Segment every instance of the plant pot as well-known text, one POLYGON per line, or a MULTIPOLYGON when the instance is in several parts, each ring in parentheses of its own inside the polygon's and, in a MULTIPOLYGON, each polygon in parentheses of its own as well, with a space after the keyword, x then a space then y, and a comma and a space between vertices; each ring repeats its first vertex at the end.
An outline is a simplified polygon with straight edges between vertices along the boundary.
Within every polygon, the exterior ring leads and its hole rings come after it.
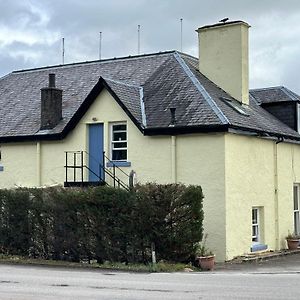
POLYGON ((215 263, 215 256, 213 255, 209 255, 211 256, 202 256, 198 257, 199 265, 202 270, 207 270, 205 271, 213 270, 215 263))
POLYGON ((290 250, 296 250, 298 248, 299 244, 299 239, 287 239, 287 243, 289 251, 290 250))

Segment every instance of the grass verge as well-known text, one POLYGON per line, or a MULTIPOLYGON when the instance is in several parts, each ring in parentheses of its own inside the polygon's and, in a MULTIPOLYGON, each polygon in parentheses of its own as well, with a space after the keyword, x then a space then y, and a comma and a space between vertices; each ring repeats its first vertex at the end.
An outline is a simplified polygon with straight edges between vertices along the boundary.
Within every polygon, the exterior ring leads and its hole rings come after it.
POLYGON ((37 265, 63 267, 86 268, 98 269, 109 270, 128 271, 133 272, 169 272, 192 271, 200 271, 200 269, 196 268, 189 264, 175 263, 163 262, 159 262, 155 265, 151 264, 128 264, 116 262, 107 262, 100 264, 94 262, 90 263, 86 262, 80 262, 80 263, 64 261, 55 260, 35 259, 19 256, 15 256, 0 254, 0 263, 5 264, 37 265))

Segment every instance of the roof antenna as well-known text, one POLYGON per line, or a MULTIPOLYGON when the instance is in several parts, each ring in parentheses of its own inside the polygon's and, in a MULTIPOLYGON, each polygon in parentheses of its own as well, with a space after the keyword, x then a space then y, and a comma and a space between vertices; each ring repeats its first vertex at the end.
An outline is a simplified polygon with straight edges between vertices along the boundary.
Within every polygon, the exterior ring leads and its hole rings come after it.
POLYGON ((99 37, 99 60, 101 60, 102 48, 102 33, 100 30, 99 37))
POLYGON ((141 25, 138 25, 138 55, 140 55, 140 31, 141 25))
POLYGON ((183 18, 181 18, 180 21, 180 50, 182 53, 183 49, 183 18))
POLYGON ((62 39, 62 63, 64 66, 65 52, 65 47, 64 36, 62 39))

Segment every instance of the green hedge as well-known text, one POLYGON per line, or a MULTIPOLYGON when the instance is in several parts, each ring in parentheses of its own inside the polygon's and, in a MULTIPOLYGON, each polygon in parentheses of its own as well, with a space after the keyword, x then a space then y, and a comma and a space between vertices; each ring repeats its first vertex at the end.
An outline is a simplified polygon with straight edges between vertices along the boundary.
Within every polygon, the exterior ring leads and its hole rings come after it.
POLYGON ((155 245, 157 260, 188 261, 194 254, 196 245, 202 238, 202 225, 203 217, 202 202, 203 196, 201 186, 186 186, 179 184, 160 185, 154 184, 147 184, 136 187, 134 191, 128 192, 124 190, 107 187, 101 187, 86 189, 66 189, 60 188, 0 190, 0 251, 5 254, 18 255, 40 258, 75 261, 95 259, 99 262, 109 261, 130 262, 151 262, 151 244, 155 245))

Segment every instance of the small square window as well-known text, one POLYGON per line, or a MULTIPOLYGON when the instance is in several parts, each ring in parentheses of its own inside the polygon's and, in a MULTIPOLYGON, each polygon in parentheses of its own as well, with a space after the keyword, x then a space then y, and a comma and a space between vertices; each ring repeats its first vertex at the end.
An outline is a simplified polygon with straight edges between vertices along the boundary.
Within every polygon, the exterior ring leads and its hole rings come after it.
POLYGON ((127 161, 127 127, 126 123, 117 123, 111 125, 111 160, 116 161, 127 161))

